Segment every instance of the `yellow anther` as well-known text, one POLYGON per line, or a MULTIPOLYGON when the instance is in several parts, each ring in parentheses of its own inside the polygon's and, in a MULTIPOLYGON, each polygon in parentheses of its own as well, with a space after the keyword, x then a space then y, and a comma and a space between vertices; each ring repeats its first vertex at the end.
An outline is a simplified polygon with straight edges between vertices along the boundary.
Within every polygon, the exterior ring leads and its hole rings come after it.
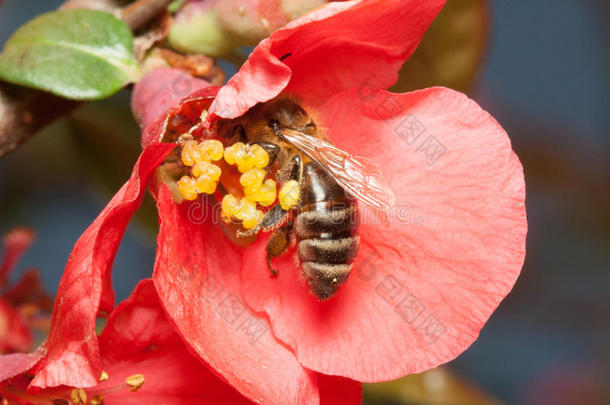
POLYGON ((258 168, 254 168, 242 174, 240 178, 240 183, 244 188, 244 192, 246 196, 253 194, 258 192, 262 186, 265 175, 265 170, 258 168))
POLYGON ((267 179, 262 185, 259 190, 254 193, 248 194, 246 191, 246 196, 250 201, 258 202, 261 206, 266 207, 270 206, 275 201, 277 193, 276 187, 276 183, 271 179, 267 179))
POLYGON ((199 193, 208 194, 213 194, 216 190, 217 185, 217 181, 213 180, 206 176, 201 176, 196 179, 196 184, 197 190, 199 193))
POLYGON ((126 378, 126 383, 130 388, 130 389, 133 393, 143 386, 145 379, 143 374, 136 374, 126 378))
POLYGON ((103 370, 102 369, 101 375, 99 379, 99 382, 101 382, 105 381, 109 379, 109 376, 107 372, 103 370))
POLYGON ((194 140, 190 140, 185 142, 182 147, 181 158, 182 163, 187 166, 192 166, 196 163, 204 160, 201 153, 197 148, 198 143, 194 140))
POLYGON ((96 396, 90 400, 90 405, 103 405, 104 403, 103 396, 99 395, 96 396))
POLYGON ((199 193, 212 194, 215 192, 217 184, 221 174, 221 169, 217 166, 213 164, 206 162, 200 162, 195 165, 192 170, 193 175, 197 177, 196 182, 196 188, 199 193))
POLYGON ((254 168, 265 168, 269 163, 269 155, 261 146, 256 144, 250 145, 246 145, 240 142, 238 142, 233 145, 225 149, 224 155, 226 162, 232 165, 237 164, 238 169, 242 174, 254 168))
POLYGON ((253 202, 244 197, 240 200, 240 205, 235 212, 234 215, 235 218, 242 220, 242 224, 245 229, 251 229, 257 226, 261 221, 264 215, 263 211, 256 209, 256 203, 253 202))
POLYGON ((197 184, 195 179, 189 176, 183 176, 178 182, 178 190, 181 196, 186 200, 192 201, 196 199, 198 193, 197 184))
POLYGON ((221 168, 213 164, 206 162, 200 162, 194 165, 192 171, 194 177, 206 176, 214 180, 219 180, 221 173, 221 168))
POLYGON ((283 210, 288 210, 295 206, 299 201, 300 195, 300 191, 298 182, 294 180, 290 180, 283 184, 279 192, 279 202, 283 210))
POLYGON ((223 146, 221 142, 217 140, 204 140, 198 145, 197 150, 203 155, 213 161, 217 161, 222 159, 224 150, 223 146))
POLYGON ((87 401, 87 395, 85 391, 81 388, 77 388, 79 389, 73 389, 70 394, 71 400, 72 401, 74 405, 85 405, 87 401))
POLYGON ((205 140, 200 143, 194 140, 185 141, 182 147, 181 158, 182 163, 187 166, 193 166, 199 163, 219 160, 223 157, 224 149, 222 143, 217 140, 205 140))
POLYGON ((240 203, 237 198, 230 194, 226 194, 223 198, 221 206, 222 206, 222 216, 225 221, 228 222, 233 218, 240 205, 240 203))
POLYGON ((232 165, 236 164, 237 161, 243 159, 246 153, 246 146, 243 142, 238 142, 228 147, 224 151, 224 158, 226 162, 232 165))

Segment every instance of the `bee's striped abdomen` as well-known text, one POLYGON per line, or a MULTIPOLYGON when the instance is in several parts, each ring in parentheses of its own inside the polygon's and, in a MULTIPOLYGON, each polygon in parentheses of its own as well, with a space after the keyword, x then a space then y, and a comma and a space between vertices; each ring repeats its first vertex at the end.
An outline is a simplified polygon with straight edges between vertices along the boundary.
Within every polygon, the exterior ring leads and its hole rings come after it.
POLYGON ((317 165, 310 161, 304 168, 301 183, 301 196, 299 212, 295 221, 295 231, 298 242, 298 253, 303 273, 312 293, 323 300, 332 296, 349 275, 353 260, 357 253, 359 245, 359 238, 357 230, 359 224, 356 200, 352 197, 331 177, 317 165))

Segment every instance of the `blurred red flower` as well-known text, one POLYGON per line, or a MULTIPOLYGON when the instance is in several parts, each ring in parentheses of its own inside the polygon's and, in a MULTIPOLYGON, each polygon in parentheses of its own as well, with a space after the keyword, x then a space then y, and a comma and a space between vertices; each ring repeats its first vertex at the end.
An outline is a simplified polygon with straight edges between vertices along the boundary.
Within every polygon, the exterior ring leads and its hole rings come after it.
MULTIPOLYGON (((157 169, 176 144, 158 142, 167 134, 179 134, 199 124, 202 112, 208 108, 207 120, 239 117, 254 105, 282 94, 295 95, 311 110, 334 144, 346 151, 378 161, 387 173, 398 204, 387 229, 365 221, 360 228, 361 244, 352 275, 331 300, 319 303, 302 284, 291 253, 274 261, 281 277, 270 280, 265 261, 266 234, 245 248, 231 244, 209 214, 196 218, 193 210, 206 208, 201 201, 176 205, 166 184, 153 184, 161 221, 153 281, 164 310, 189 348, 248 399, 264 403, 318 403, 327 374, 363 381, 383 381, 431 368, 455 358, 474 341, 485 322, 512 287, 524 262, 526 227, 523 171, 504 130, 492 117, 464 95, 442 87, 401 94, 387 92, 403 62, 411 55, 444 1, 398 0, 333 3, 284 27, 259 44, 239 72, 220 90, 173 70, 160 69, 141 80, 134 94, 134 110, 142 121, 144 149, 130 178, 75 245, 59 288, 47 353, 39 364, 32 386, 51 387, 63 384, 80 387, 95 386, 103 364, 94 330, 96 314, 111 311, 114 300, 109 272, 122 235, 157 169)), ((335 376, 333 384, 357 384, 335 376)), ((360 399, 341 397, 347 404, 360 399)))
MULTIPOLYGON (((66 386, 28 391, 28 386, 36 370, 29 370, 30 364, 22 363, 20 369, 13 369, 13 375, 8 378, 3 367, 0 373, 0 400, 5 399, 10 403, 47 404, 99 404, 126 405, 148 403, 163 403, 169 405, 202 404, 202 403, 235 405, 252 403, 215 375, 196 358, 192 356, 178 334, 174 331, 161 306, 151 279, 140 282, 131 296, 113 310, 99 339, 99 344, 102 368, 96 385, 85 389, 66 386)), ((9 355, 0 358, 0 365, 6 364, 8 359, 24 355, 9 355)), ((323 381, 322 396, 332 387, 330 383, 323 381)), ((355 383, 339 387, 347 390, 360 389, 355 383)), ((337 380, 329 377, 331 383, 337 380)))
POLYGON ((23 253, 27 250, 35 238, 35 232, 26 228, 15 228, 4 235, 2 241, 4 248, 4 256, 0 264, 0 354, 31 350, 32 340, 31 324, 41 310, 50 310, 52 302, 43 289, 40 283, 38 272, 32 269, 27 270, 15 284, 9 285, 10 276, 23 253))

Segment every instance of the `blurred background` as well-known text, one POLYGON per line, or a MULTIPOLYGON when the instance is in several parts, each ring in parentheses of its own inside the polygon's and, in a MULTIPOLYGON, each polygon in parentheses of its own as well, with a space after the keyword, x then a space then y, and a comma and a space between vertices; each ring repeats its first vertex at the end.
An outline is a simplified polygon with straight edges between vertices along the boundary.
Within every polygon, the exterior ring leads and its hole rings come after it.
MULTIPOLYGON (((525 168, 529 229, 525 267, 516 285, 482 331, 479 339, 460 357, 443 368, 389 383, 366 387, 366 404, 480 404, 499 403, 532 404, 610 404, 610 185, 610 48, 609 39, 610 3, 602 0, 539 0, 531 2, 504 0, 448 0, 447 6, 428 33, 413 59, 406 64, 396 90, 406 90, 440 84, 467 92, 505 127, 525 168)), ((128 176, 139 151, 139 131, 129 111, 129 91, 123 91, 108 100, 85 105, 68 118, 56 122, 19 149, 0 160, 0 234, 19 224, 33 227, 39 234, 37 241, 21 262, 20 268, 39 267, 47 291, 54 292, 74 242, 128 176)), ((115 263, 114 280, 117 299, 126 298, 138 280, 149 275, 154 260, 156 210, 148 200, 128 230, 115 263)), ((62 3, 58 0, 5 0, 0 7, 0 45, 15 29, 38 14, 55 9, 62 3)))

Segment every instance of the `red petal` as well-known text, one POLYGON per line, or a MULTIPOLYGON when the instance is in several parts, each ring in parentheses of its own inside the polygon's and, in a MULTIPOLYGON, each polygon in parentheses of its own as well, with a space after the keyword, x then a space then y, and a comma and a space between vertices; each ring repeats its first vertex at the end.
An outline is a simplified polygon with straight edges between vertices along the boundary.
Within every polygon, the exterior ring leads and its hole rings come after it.
POLYGON ((110 273, 115 255, 126 227, 133 214, 139 207, 148 182, 155 170, 175 145, 171 144, 155 144, 144 150, 135 166, 131 177, 77 242, 68 261, 58 288, 51 329, 47 342, 48 352, 43 361, 41 369, 31 384, 37 387, 51 387, 63 384, 78 387, 87 387, 95 385, 101 369, 97 338, 95 334, 95 319, 99 310, 110 311, 113 306, 114 295, 112 289, 110 273))
POLYGON ((157 68, 144 76, 135 86, 132 97, 132 109, 142 128, 146 127, 162 114, 188 96, 198 90, 210 86, 210 82, 195 78, 180 70, 167 68, 157 68))
POLYGON ((141 124, 143 128, 142 139, 142 146, 146 147, 152 143, 163 142, 173 142, 180 135, 191 131, 196 125, 200 124, 202 111, 207 110, 217 93, 219 88, 210 86, 207 82, 196 79, 179 70, 171 69, 156 69, 147 75, 136 86, 132 103, 135 114, 141 116, 141 124), (153 92, 157 95, 149 95, 153 92))
POLYGON ((213 374, 208 368, 189 353, 185 345, 170 324, 160 305, 152 280, 143 280, 138 285, 130 298, 116 307, 99 339, 103 368, 109 374, 109 379, 90 391, 90 395, 103 392, 106 388, 123 385, 124 389, 104 396, 105 403, 120 405, 150 403, 159 403, 180 405, 208 403, 219 404, 250 404, 250 402, 229 385, 213 374), (144 374, 144 386, 132 393, 124 384, 125 379, 135 374, 144 374))
POLYGON ((17 310, 11 306, 8 302, 1 298, 0 299, 0 354, 4 353, 29 350, 32 342, 32 338, 30 330, 25 320, 17 310))
POLYGON ((32 353, 24 354, 26 353, 14 353, 0 356, 0 383, 8 379, 24 373, 32 368, 41 358, 45 352, 44 345, 32 353))
POLYGON ((319 302, 309 293, 297 273, 292 255, 277 259, 274 264, 281 274, 277 280, 269 279, 265 261, 265 239, 247 248, 242 268, 245 300, 257 311, 265 311, 269 316, 276 336, 291 347, 305 367, 328 374, 342 375, 361 381, 377 381, 393 379, 430 368, 451 360, 469 347, 492 312, 511 289, 520 271, 524 258, 527 227, 524 202, 525 194, 522 166, 512 150, 507 134, 492 117, 464 95, 443 87, 399 95, 379 91, 366 100, 354 93, 339 94, 320 109, 322 121, 336 145, 350 152, 372 158, 381 164, 397 197, 397 208, 392 214, 390 228, 375 224, 372 216, 363 218, 360 249, 350 278, 329 301, 319 302))
POLYGON ((257 103, 266 101, 276 96, 285 89, 303 99, 305 104, 318 105, 337 93, 348 89, 368 87, 377 88, 387 88, 396 81, 398 72, 403 63, 415 50, 428 27, 444 4, 444 0, 373 0, 358 2, 334 2, 290 23, 259 44, 241 69, 220 91, 210 111, 222 117, 233 118, 240 116, 257 103))
POLYGON ((9 276, 11 271, 17 263, 20 258, 33 242, 37 234, 32 230, 28 228, 15 228, 3 236, 2 241, 4 248, 4 256, 1 264, 0 265, 0 287, 5 283, 9 276))
POLYGON ((320 405, 358 405, 362 404, 362 384, 356 381, 341 377, 318 374, 318 378, 320 393, 320 405))
POLYGON ((182 336, 205 362, 244 395, 256 402, 269 403, 313 404, 318 403, 317 381, 314 373, 304 370, 290 351, 276 341, 268 329, 267 321, 244 305, 241 296, 239 269, 241 257, 238 248, 224 236, 217 222, 212 220, 212 212, 199 202, 177 205, 172 200, 169 190, 163 184, 158 197, 158 207, 161 220, 155 269, 153 278, 163 306, 182 336))

